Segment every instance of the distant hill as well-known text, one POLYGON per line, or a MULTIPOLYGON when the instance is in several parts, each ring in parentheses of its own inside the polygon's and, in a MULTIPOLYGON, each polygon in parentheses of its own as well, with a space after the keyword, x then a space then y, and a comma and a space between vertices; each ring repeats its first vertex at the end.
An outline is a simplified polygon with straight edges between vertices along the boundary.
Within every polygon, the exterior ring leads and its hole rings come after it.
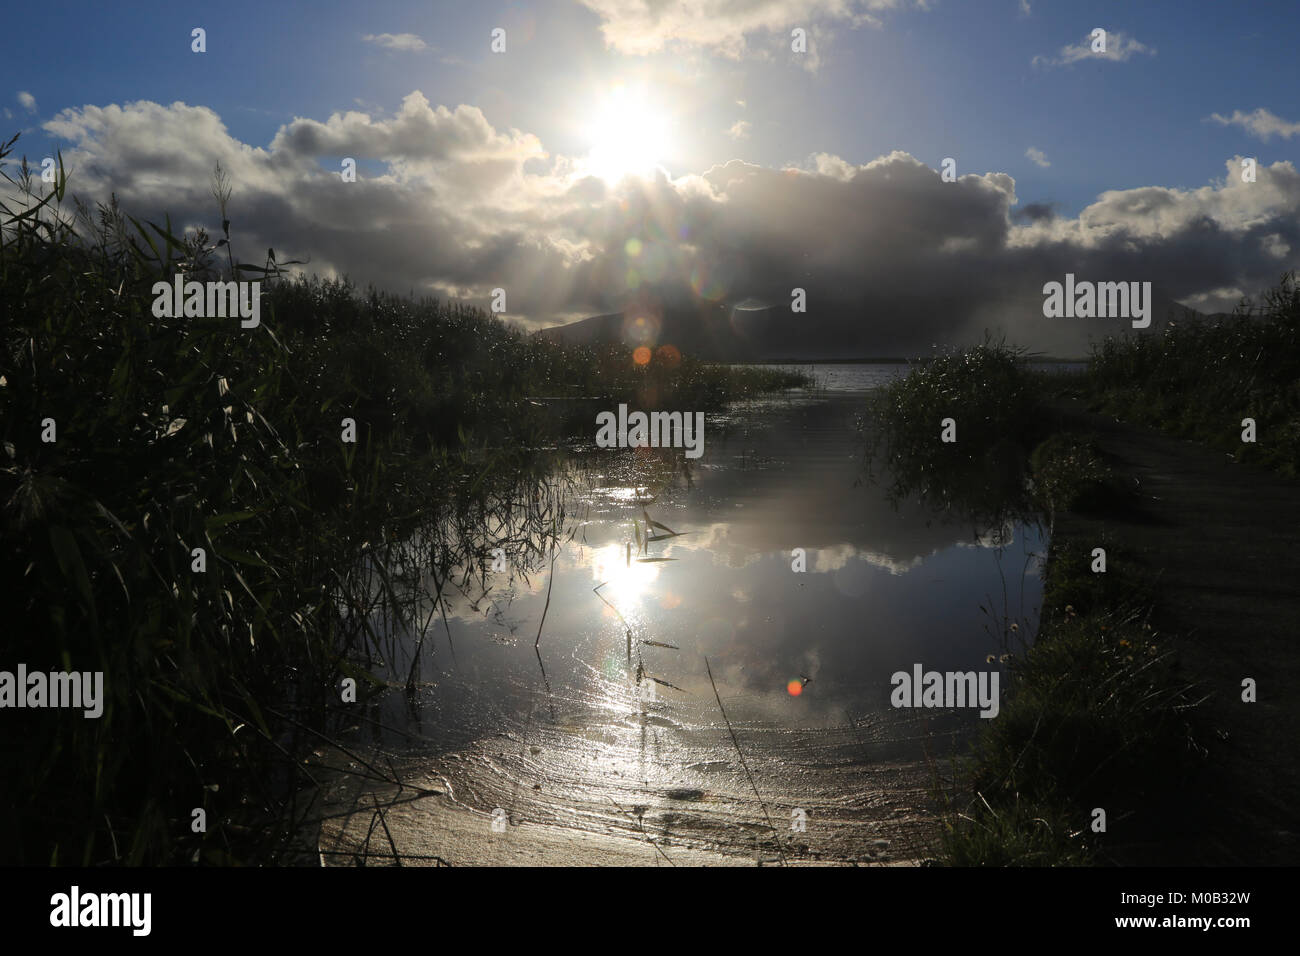
POLYGON ((1041 355, 1078 356, 1089 354, 1089 341, 1110 334, 1150 334, 1164 329, 1172 309, 1176 321, 1187 310, 1155 288, 1151 327, 1141 333, 1120 319, 1046 319, 1042 314, 1043 296, 1021 292, 1004 298, 1001 304, 973 308, 959 301, 930 301, 930 289, 911 302, 893 302, 886 307, 863 302, 838 302, 809 308, 807 313, 792 313, 788 304, 750 309, 707 300, 679 290, 665 294, 642 293, 622 311, 598 315, 536 332, 538 336, 572 344, 674 345, 684 353, 707 360, 732 362, 840 360, 864 356, 918 357, 933 354, 937 344, 969 345, 981 341, 986 329, 1041 355))
MULTIPOLYGON (((565 325, 540 330, 536 335, 567 343, 584 345, 622 343, 629 346, 673 344, 685 354, 712 361, 747 362, 786 359, 797 361, 843 358, 890 352, 870 344, 862 323, 853 321, 845 309, 822 309, 816 314, 792 314, 788 305, 763 308, 743 308, 696 298, 665 304, 640 300, 621 312, 597 315, 565 325)), ((904 352, 896 352, 895 357, 906 357, 904 352)))
POLYGON ((684 353, 711 360, 739 360, 761 358, 745 340, 737 336, 730 326, 728 308, 717 303, 702 303, 693 308, 676 308, 643 312, 635 308, 622 312, 594 316, 565 325, 544 329, 536 333, 541 337, 576 345, 622 343, 629 346, 673 344, 684 353))

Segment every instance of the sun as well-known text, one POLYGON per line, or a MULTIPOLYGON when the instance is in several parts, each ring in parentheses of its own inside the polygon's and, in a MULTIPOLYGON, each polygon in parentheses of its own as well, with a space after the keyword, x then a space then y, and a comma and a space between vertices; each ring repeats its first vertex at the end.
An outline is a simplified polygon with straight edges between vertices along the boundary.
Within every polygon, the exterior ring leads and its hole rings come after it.
POLYGON ((604 582, 601 592, 605 599, 617 607, 620 613, 630 615, 638 610, 642 600, 660 574, 658 564, 641 562, 626 550, 626 544, 612 543, 593 552, 592 576, 598 585, 604 582))
POLYGON ((612 184, 627 176, 647 176, 667 157, 671 150, 670 124, 667 112, 642 89, 634 89, 621 84, 614 87, 599 105, 585 132, 591 149, 582 164, 584 173, 597 176, 612 184))

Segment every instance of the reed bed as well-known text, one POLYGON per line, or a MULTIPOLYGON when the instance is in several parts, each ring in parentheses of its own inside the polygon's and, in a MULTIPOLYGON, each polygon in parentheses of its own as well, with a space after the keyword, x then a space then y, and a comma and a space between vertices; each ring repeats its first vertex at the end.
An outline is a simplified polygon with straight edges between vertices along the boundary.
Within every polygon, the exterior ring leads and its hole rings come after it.
POLYGON ((1259 464, 1292 479, 1300 474, 1300 289, 1293 270, 1281 276, 1279 283, 1255 300, 1243 300, 1231 316, 1218 319, 1186 319, 1172 323, 1159 335, 1111 337, 1093 349, 1086 382, 1093 402, 1106 412, 1221 448, 1237 460, 1259 464), (1242 442, 1243 420, 1255 419, 1257 437, 1254 443, 1242 442))
MULTIPOLYGON (((103 671, 105 703, 98 720, 70 711, 26 709, 6 713, 6 771, 0 775, 0 862, 11 864, 250 864, 319 861, 311 840, 320 783, 302 757, 316 747, 346 754, 338 737, 343 679, 353 678, 362 694, 381 685, 370 665, 394 658, 393 641, 412 640, 416 649, 405 681, 412 689, 440 625, 454 654, 445 603, 452 590, 483 591, 492 548, 503 548, 519 574, 532 573, 559 545, 567 520, 550 453, 567 435, 538 396, 563 394, 701 408, 791 380, 662 356, 638 367, 626 348, 571 349, 530 337, 467 305, 402 297, 291 271, 299 263, 270 251, 253 264, 238 259, 229 210, 236 188, 218 167, 212 186, 221 228, 179 231, 168 221, 141 221, 112 201, 91 208, 70 195, 61 157, 54 187, 42 191, 25 160, 13 167, 14 137, 0 147, 0 475, 0 575, 6 595, 5 660, 37 670, 103 671), (256 279, 262 283, 261 325, 247 330, 230 318, 159 318, 152 315, 153 284, 179 275, 195 280, 256 279), (355 420, 356 442, 342 441, 342 419, 355 420)), ((347 757, 364 775, 398 784, 394 773, 347 757)))

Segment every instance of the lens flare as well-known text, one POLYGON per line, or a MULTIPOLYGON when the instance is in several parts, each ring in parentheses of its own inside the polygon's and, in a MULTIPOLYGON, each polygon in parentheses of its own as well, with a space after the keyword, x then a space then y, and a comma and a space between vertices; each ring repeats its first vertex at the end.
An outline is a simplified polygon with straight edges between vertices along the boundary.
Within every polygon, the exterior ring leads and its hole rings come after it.
POLYGON ((691 269, 690 283, 696 294, 710 301, 717 301, 723 298, 726 290, 714 271, 702 264, 697 264, 691 269))
POLYGON ((671 344, 665 344, 656 349, 655 356, 657 362, 668 368, 674 368, 680 364, 682 360, 682 356, 680 350, 675 346, 671 344))
POLYGON ((625 309, 621 325, 621 340, 630 347, 646 346, 652 347, 658 343, 662 324, 661 311, 656 302, 642 295, 625 309))

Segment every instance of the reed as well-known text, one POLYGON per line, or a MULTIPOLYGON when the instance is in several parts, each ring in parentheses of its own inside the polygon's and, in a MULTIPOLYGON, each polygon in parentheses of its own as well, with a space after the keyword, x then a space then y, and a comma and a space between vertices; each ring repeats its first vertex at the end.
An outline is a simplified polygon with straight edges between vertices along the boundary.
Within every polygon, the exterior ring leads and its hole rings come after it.
POLYGON ((1256 300, 1244 299, 1230 316, 1217 319, 1186 318, 1172 323, 1159 335, 1109 337, 1094 348, 1086 377, 1090 399, 1104 411, 1221 448, 1238 461, 1255 463, 1291 478, 1300 475, 1300 315, 1300 287, 1292 270, 1256 300), (1242 419, 1254 418, 1258 437, 1255 443, 1242 442, 1242 419))
MULTIPOLYGON (((229 237, 239 187, 220 172, 214 182, 222 238, 131 217, 114 199, 91 208, 70 196, 61 157, 54 187, 43 194, 25 161, 11 177, 15 136, 0 150, 0 438, 0 577, 7 595, 5 658, 44 670, 103 671, 106 703, 99 720, 31 708, 6 713, 6 770, 0 777, 0 862, 15 864, 273 863, 320 859, 310 837, 316 818, 311 748, 342 752, 337 730, 358 711, 340 702, 341 681, 353 678, 362 696, 388 686, 370 670, 406 640, 419 647, 406 682, 416 687, 420 655, 437 651, 423 637, 437 608, 451 650, 445 605, 451 592, 487 588, 484 558, 502 546, 522 575, 553 550, 563 520, 552 455, 565 426, 528 396, 554 394, 652 398, 648 383, 662 401, 713 401, 782 383, 762 370, 739 372, 688 360, 637 367, 626 349, 571 350, 528 336, 464 304, 395 297, 351 283, 289 273, 295 262, 269 250, 260 265, 241 261, 229 237), (152 285, 180 274, 195 280, 256 279, 262 283, 262 323, 253 329, 221 318, 155 318, 152 285), (340 440, 344 417, 356 420, 356 444, 340 440), (407 585, 425 572, 435 575, 436 592, 407 585), (195 809, 207 813, 206 831, 191 826, 195 809), (41 440, 46 420, 55 422, 56 441, 41 440)), ((377 767, 359 772, 400 785, 377 767)))

